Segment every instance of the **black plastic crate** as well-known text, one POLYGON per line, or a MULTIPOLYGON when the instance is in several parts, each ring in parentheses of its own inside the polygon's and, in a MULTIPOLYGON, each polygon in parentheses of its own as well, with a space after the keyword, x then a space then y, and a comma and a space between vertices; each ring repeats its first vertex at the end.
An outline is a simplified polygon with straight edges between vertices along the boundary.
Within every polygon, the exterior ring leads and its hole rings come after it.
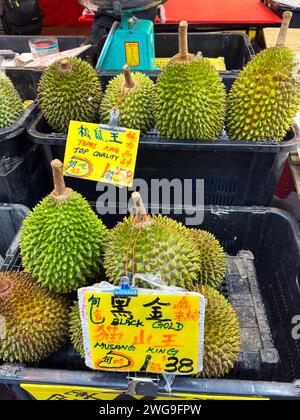
MULTIPOLYGON (((188 33, 189 51, 195 54, 201 52, 204 57, 213 58, 224 57, 227 71, 219 71, 228 92, 238 73, 255 55, 249 37, 244 34, 236 32, 198 32, 198 33, 188 33)), ((178 53, 178 34, 176 33, 155 33, 155 40, 156 57, 172 57, 178 53)), ((119 71, 99 70, 98 72, 100 76, 101 83, 104 89, 110 79, 120 73, 119 71)), ((159 75, 161 71, 144 71, 151 79, 155 81, 159 75)), ((106 40, 106 35, 100 41, 100 46, 99 50, 101 51, 106 40)))
MULTIPOLYGON (((15 240, 18 232, 24 219, 28 213, 28 208, 22 205, 16 204, 8 204, 0 203, 0 256, 5 257, 7 252, 9 255, 15 255, 18 251, 18 247, 11 245, 14 243, 16 244, 15 240)), ((6 272, 7 267, 3 267, 6 272)))
MULTIPOLYGON (((199 379, 187 377, 176 377, 172 387, 172 395, 178 393, 223 395, 277 398, 300 398, 300 339, 292 338, 293 318, 299 314, 300 302, 299 276, 300 272, 300 235, 298 223, 287 213, 281 210, 261 208, 257 209, 249 208, 209 207, 205 209, 204 223, 199 227, 209 230, 218 237, 229 255, 227 279, 222 288, 222 293, 229 298, 237 310, 242 327, 242 346, 252 346, 251 351, 243 352, 235 370, 225 379, 199 379), (248 333, 243 329, 243 325, 248 329, 248 333)), ((72 386, 87 386, 95 389, 104 388, 116 389, 116 392, 132 393, 132 380, 139 383, 135 389, 138 396, 146 375, 105 373, 88 371, 69 346, 38 366, 32 367, 10 364, 4 364, 0 369, 0 382, 10 385, 21 398, 30 398, 19 387, 19 383, 31 383, 65 385, 70 385, 68 390, 62 390, 62 394, 72 390, 72 386)), ((153 389, 166 396, 165 383, 163 377, 150 375, 155 385, 153 389)), ((107 216, 102 219, 111 228, 122 216, 107 216)), ((173 217, 184 222, 184 215, 174 215, 173 217)), ((16 262, 18 254, 14 253, 16 262)), ((149 397, 154 395, 146 393, 149 397)))
MULTIPOLYGON (((7 68, 6 73, 11 79, 24 100, 32 99, 35 100, 37 95, 37 85, 44 69, 29 68, 7 68)), ((30 53, 29 41, 37 36, 22 36, 10 35, 8 36, 4 35, 0 37, 0 49, 7 49, 19 53, 30 53)), ((58 40, 59 48, 61 52, 66 50, 75 48, 88 43, 88 38, 81 36, 55 36, 58 40)), ((92 61, 94 56, 91 48, 81 54, 80 57, 92 61)), ((43 38, 43 36, 38 36, 38 38, 43 38)))
POLYGON ((24 112, 17 122, 13 125, 5 129, 0 130, 0 202, 7 202, 21 204, 32 207, 38 203, 50 190, 52 186, 51 182, 45 170, 43 160, 42 147, 27 141, 26 128, 33 118, 37 111, 36 105, 32 103, 24 112))
POLYGON ((281 1, 277 2, 273 0, 260 0, 268 7, 280 17, 282 17, 284 12, 287 11, 291 11, 293 14, 290 25, 288 26, 291 28, 300 28, 300 7, 296 8, 285 6, 278 4, 281 1))
MULTIPOLYGON (((167 141, 159 136, 158 132, 154 130, 141 138, 138 152, 135 177, 143 179, 150 185, 152 179, 182 180, 187 179, 204 179, 205 205, 253 206, 266 206, 270 205, 284 165, 289 153, 296 150, 300 142, 299 131, 295 127, 282 143, 222 140, 209 142, 201 141, 167 141)), ((64 159, 66 135, 53 133, 40 112, 28 128, 29 139, 36 144, 42 145, 46 167, 50 168, 50 163, 53 158, 64 159)), ((67 178, 67 184, 82 194, 90 201, 96 201, 99 195, 96 190, 97 182, 67 178)))

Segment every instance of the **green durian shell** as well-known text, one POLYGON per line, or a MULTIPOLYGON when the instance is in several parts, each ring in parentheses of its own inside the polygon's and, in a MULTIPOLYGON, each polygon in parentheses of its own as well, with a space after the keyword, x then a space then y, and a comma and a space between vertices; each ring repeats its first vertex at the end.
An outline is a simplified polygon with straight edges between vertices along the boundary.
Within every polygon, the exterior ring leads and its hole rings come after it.
POLYGON ((20 117, 23 111, 22 102, 21 98, 19 94, 16 90, 11 80, 0 71, 0 129, 6 128, 14 124, 20 117))
POLYGON ((161 136, 167 139, 194 140, 215 140, 219 138, 221 134, 225 119, 226 105, 226 94, 225 87, 219 74, 215 68, 210 64, 209 60, 201 57, 187 62, 183 62, 171 61, 167 67, 163 69, 156 85, 155 106, 155 117, 157 128, 159 129, 161 136))
POLYGON ((10 273, 0 273, 0 289, 4 281, 10 283, 10 289, 0 292, 0 319, 5 331, 4 336, 0 337, 0 357, 4 362, 15 363, 13 362, 30 363, 34 363, 44 359, 59 350, 61 346, 65 343, 68 337, 68 301, 63 297, 55 295, 44 289, 34 281, 29 274, 22 272, 12 272, 10 273))
MULTIPOLYGON (((164 282, 168 285, 174 285, 188 288, 197 282, 200 266, 198 249, 194 246, 189 230, 179 223, 167 217, 157 216, 152 216, 149 224, 145 224, 137 241, 136 252, 134 262, 134 272, 137 273, 159 275, 164 282)), ((132 273, 133 265, 133 245, 139 230, 138 226, 134 227, 134 232, 130 246, 128 247, 133 225, 133 216, 131 216, 116 225, 116 227, 109 232, 105 245, 104 266, 107 276, 112 283, 119 284, 121 276, 125 270, 125 263, 128 248, 128 271, 132 273)))
POLYGON ((117 107, 120 113, 119 125, 124 127, 141 130, 142 133, 149 131, 154 125, 153 104, 154 84, 148 76, 138 72, 134 72, 130 74, 135 83, 135 87, 129 90, 124 90, 125 80, 124 74, 120 74, 110 81, 106 90, 101 104, 100 111, 101 119, 103 123, 108 124, 110 120, 110 113, 111 109, 117 107), (122 100, 119 99, 124 96, 122 100))
POLYGON ((71 191, 71 197, 64 200, 58 201, 51 194, 43 200, 29 215, 25 220, 21 232, 20 246, 23 265, 26 271, 31 273, 41 285, 57 293, 68 293, 86 285, 100 273, 102 260, 103 242, 107 229, 93 211, 86 200, 78 193, 71 191))
POLYGON ((216 288, 220 286, 223 281, 225 277, 227 265, 226 264, 226 255, 219 241, 215 237, 214 235, 206 231, 198 229, 191 229, 191 233, 193 237, 194 242, 198 249, 200 253, 200 269, 199 280, 201 284, 207 285, 216 288))
POLYGON ((234 368, 235 364, 238 360, 241 348, 239 322, 235 311, 228 301, 216 290, 209 286, 199 286, 194 290, 204 295, 207 300, 207 304, 205 314, 204 339, 204 348, 203 371, 198 375, 207 378, 220 378, 226 375, 234 368))
POLYGON ((98 76, 96 72, 90 64, 78 58, 68 58, 71 67, 68 71, 61 68, 61 61, 57 61, 44 71, 38 86, 38 94, 39 104, 44 117, 50 126, 58 132, 67 133, 70 120, 95 123, 99 122, 99 109, 102 97, 102 90, 98 76))
POLYGON ((74 348, 80 355, 84 360, 85 357, 84 346, 82 330, 79 309, 79 305, 77 301, 75 301, 70 309, 69 316, 69 330, 71 342, 74 348))
POLYGON ((234 140, 265 141, 269 141, 274 140, 278 142, 282 141, 293 124, 295 116, 300 105, 300 84, 299 79, 295 77, 297 70, 296 62, 294 54, 288 48, 280 47, 275 47, 261 52, 247 64, 234 83, 231 89, 228 100, 228 108, 226 126, 229 137, 234 140))

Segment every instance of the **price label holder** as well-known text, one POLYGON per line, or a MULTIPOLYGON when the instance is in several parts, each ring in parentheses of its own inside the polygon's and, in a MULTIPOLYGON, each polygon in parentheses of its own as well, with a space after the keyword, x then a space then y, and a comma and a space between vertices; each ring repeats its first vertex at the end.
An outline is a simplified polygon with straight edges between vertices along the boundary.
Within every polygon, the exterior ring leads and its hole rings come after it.
POLYGON ((205 309, 205 299, 201 294, 165 286, 159 290, 138 288, 136 295, 115 294, 115 288, 106 281, 98 285, 80 289, 78 292, 85 351, 85 361, 87 366, 94 370, 161 374, 192 375, 202 371, 203 365, 204 325, 205 309))
POLYGON ((77 178, 94 181, 98 181, 122 187, 131 187, 133 184, 136 161, 140 135, 140 131, 111 125, 102 125, 75 121, 71 121, 69 126, 64 161, 64 175, 77 178))

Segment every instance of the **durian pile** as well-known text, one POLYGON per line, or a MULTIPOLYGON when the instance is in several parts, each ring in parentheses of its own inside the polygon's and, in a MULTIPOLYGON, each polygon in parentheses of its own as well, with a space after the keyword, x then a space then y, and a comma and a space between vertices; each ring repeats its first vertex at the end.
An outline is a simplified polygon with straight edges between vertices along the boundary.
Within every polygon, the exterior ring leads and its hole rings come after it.
POLYGON ((217 239, 208 232, 188 228, 180 223, 165 216, 148 216, 139 193, 132 193, 136 214, 126 218, 109 231, 81 195, 65 186, 62 163, 56 159, 51 163, 54 183, 54 191, 38 204, 26 218, 20 231, 20 247, 24 272, 0 273, 0 319, 5 327, 5 336, 0 338, 0 359, 7 362, 37 363, 57 351, 69 339, 80 356, 84 359, 84 352, 79 307, 76 301, 71 305, 72 293, 79 288, 105 279, 118 285, 123 272, 158 274, 167 284, 179 286, 191 291, 201 291, 208 301, 206 312, 204 370, 201 375, 207 377, 222 377, 232 369, 239 356, 240 345, 239 324, 234 310, 217 290, 225 277, 226 267, 225 253, 217 239))
POLYGON ((124 72, 111 80, 103 94, 97 72, 87 63, 77 58, 64 59, 53 64, 44 73, 39 84, 38 93, 41 110, 46 120, 54 130, 66 133, 70 120, 109 123, 111 110, 119 109, 119 125, 141 130, 143 134, 156 126, 164 140, 198 140, 211 141, 222 139, 225 133, 233 140, 260 141, 282 141, 293 124, 295 116, 300 105, 300 80, 299 67, 295 55, 284 46, 291 13, 286 11, 277 45, 261 52, 245 66, 237 78, 228 95, 221 77, 211 60, 188 53, 187 21, 179 24, 179 53, 171 59, 164 59, 161 73, 155 85, 146 74, 138 72, 131 73, 128 66, 124 65, 124 72))

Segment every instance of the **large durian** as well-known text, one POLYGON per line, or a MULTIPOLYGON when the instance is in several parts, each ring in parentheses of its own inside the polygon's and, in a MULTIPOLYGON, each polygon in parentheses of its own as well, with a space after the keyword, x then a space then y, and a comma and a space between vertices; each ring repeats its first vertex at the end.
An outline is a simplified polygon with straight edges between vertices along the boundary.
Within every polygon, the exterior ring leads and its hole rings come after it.
POLYGON ((10 273, 0 273, 0 359, 6 362, 18 362, 29 363, 38 362, 59 350, 68 338, 68 303, 65 298, 55 295, 44 289, 34 281, 30 275, 25 273, 12 272, 10 273))
POLYGON ((191 233, 193 237, 194 243, 197 247, 200 253, 200 269, 199 280, 201 284, 208 285, 217 288, 220 286, 224 279, 226 272, 226 255, 219 241, 215 237, 214 235, 209 232, 203 230, 197 229, 191 229, 191 233))
POLYGON ((133 193, 133 198, 135 202, 138 214, 135 217, 131 216, 116 225, 109 233, 105 244, 104 265, 107 276, 112 283, 119 284, 123 273, 139 273, 160 276, 163 281, 167 284, 190 288, 197 282, 200 267, 199 254, 197 248, 194 244, 190 231, 181 224, 167 217, 157 216, 148 216, 142 203, 141 198, 138 193, 133 193))
POLYGON ((238 360, 240 352, 240 331, 239 322, 235 311, 228 301, 216 290, 209 286, 197 286, 194 291, 200 292, 206 298, 207 302, 205 313, 204 342, 204 348, 203 371, 198 375, 202 377, 213 378, 222 377, 230 372, 234 368, 235 364, 238 360))
POLYGON ((24 269, 34 276, 41 285, 57 293, 68 293, 86 285, 98 275, 101 269, 102 251, 102 245, 107 229, 93 211, 86 200, 78 193, 65 187, 62 171, 62 163, 56 159, 52 164, 55 188, 53 192, 42 201, 29 215, 25 220, 21 232, 20 247, 24 269))
POLYGON ((188 53, 187 42, 187 22, 181 22, 179 28, 179 53, 161 73, 156 86, 155 103, 155 116, 156 124, 162 136, 167 139, 196 140, 215 140, 219 138, 224 124, 226 107, 226 94, 225 87, 218 72, 209 61, 208 59, 201 57, 195 57, 188 53))
POLYGON ((80 315, 79 310, 79 305, 77 301, 75 301, 70 309, 69 316, 69 330, 71 342, 75 350, 80 354, 83 359, 85 358, 84 346, 82 330, 80 315))
POLYGON ((262 51, 251 61, 247 65, 234 83, 229 94, 227 119, 226 123, 228 135, 235 140, 266 141, 274 140, 278 142, 284 139, 287 132, 293 124, 300 102, 300 86, 297 63, 293 52, 284 46, 288 24, 285 19, 290 20, 290 12, 286 12, 283 24, 276 47, 262 51))
POLYGON ((0 70, 0 129, 6 128, 10 126, 16 122, 21 115, 23 111, 22 102, 21 98, 10 79, 0 70))
POLYGON ((108 124, 110 121, 110 113, 112 109, 118 109, 119 113, 119 125, 133 129, 137 129, 144 133, 151 129, 154 125, 153 104, 154 84, 150 78, 142 73, 138 72, 131 73, 129 68, 126 64, 124 67, 124 74, 120 74, 110 81, 104 95, 100 110, 100 113, 102 122, 108 124))
POLYGON ((38 85, 38 97, 41 110, 46 120, 55 131, 67 133, 70 120, 89 122, 99 122, 99 110, 102 97, 102 89, 96 72, 90 64, 78 58, 66 58, 52 64, 43 74, 38 85))

